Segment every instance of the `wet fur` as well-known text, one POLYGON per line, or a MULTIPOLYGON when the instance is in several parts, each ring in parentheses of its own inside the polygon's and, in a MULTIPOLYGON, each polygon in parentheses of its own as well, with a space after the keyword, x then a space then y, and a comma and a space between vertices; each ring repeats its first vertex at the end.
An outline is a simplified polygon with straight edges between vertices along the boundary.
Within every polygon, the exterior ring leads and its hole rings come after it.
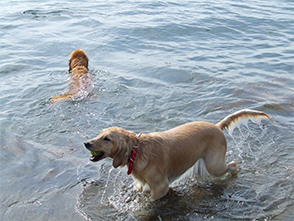
POLYGON ((265 113, 257 111, 247 110, 242 110, 229 116, 215 125, 211 123, 201 121, 191 122, 163 132, 156 132, 148 134, 142 134, 138 136, 132 132, 121 128, 113 127, 105 129, 100 132, 99 136, 85 143, 86 148, 91 151, 99 151, 105 154, 98 160, 101 160, 107 157, 113 158, 113 167, 123 166, 128 165, 128 160, 135 145, 138 145, 138 151, 133 170, 131 174, 135 181, 137 181, 137 188, 141 191, 146 183, 151 191, 151 198, 158 199, 166 195, 169 189, 169 184, 179 177, 196 163, 199 159, 203 159, 207 170, 210 175, 216 177, 220 177, 229 172, 234 177, 238 176, 237 163, 233 161, 227 165, 225 159, 227 147, 226 140, 222 129, 231 126, 239 120, 246 118, 265 118, 271 120, 265 113))
POLYGON ((70 81, 69 79, 70 86, 66 92, 64 94, 60 95, 54 96, 50 99, 50 103, 54 103, 63 100, 68 100, 70 99, 77 94, 82 90, 85 90, 88 86, 89 88, 88 71, 88 64, 89 60, 87 55, 84 51, 80 49, 75 49, 70 55, 69 59, 69 63, 70 81))

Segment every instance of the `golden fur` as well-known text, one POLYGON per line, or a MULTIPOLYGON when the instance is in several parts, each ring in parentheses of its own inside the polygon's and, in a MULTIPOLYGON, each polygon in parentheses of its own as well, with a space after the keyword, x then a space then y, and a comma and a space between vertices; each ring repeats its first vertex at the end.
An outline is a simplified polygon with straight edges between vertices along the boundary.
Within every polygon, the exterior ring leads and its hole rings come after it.
POLYGON ((50 99, 50 103, 54 103, 63 100, 67 100, 71 99, 75 96, 77 96, 82 93, 86 91, 90 84, 88 73, 88 64, 89 60, 87 55, 84 51, 80 49, 76 49, 70 54, 69 61, 69 68, 70 76, 69 80, 70 86, 66 92, 64 94, 60 95, 54 96, 50 99))
POLYGON ((128 165, 128 161, 135 146, 139 146, 133 169, 131 174, 135 181, 139 181, 137 187, 141 191, 146 183, 151 191, 151 198, 158 199, 164 196, 169 191, 169 184, 182 175, 187 170, 195 164, 198 160, 202 158, 205 164, 207 170, 211 176, 220 177, 229 172, 234 177, 238 177, 238 171, 236 161, 226 164, 225 158, 227 147, 225 136, 221 129, 231 126, 237 121, 241 119, 254 117, 271 119, 263 112, 247 110, 243 110, 231 115, 215 125, 207 122, 199 121, 188 123, 163 132, 156 132, 148 134, 142 134, 138 136, 132 132, 121 128, 112 127, 102 130, 99 135, 95 138, 86 142, 85 145, 88 150, 103 153, 93 161, 101 160, 107 157, 113 158, 113 167, 123 166, 128 165))

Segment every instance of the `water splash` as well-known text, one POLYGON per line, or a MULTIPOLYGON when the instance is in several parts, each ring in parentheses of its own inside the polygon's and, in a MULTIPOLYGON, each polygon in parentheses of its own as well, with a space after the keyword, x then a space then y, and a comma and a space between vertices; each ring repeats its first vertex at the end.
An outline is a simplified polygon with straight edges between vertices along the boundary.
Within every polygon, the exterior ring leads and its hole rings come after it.
MULTIPOLYGON (((74 81, 75 82, 71 84, 70 90, 73 95, 71 98, 74 102, 79 101, 81 101, 86 98, 92 95, 93 95, 94 85, 95 80, 95 76, 93 73, 89 72, 88 73, 88 74, 89 75, 80 77, 79 79, 74 81)), ((69 78, 69 82, 72 82, 73 80, 69 78)))
POLYGON ((104 189, 104 190, 101 197, 101 202, 100 200, 101 204, 102 204, 106 203, 106 199, 105 196, 108 186, 110 178, 111 172, 112 172, 114 168, 111 168, 109 171, 108 175, 104 189))
POLYGON ((255 123, 259 125, 261 125, 261 118, 243 118, 239 120, 233 124, 228 128, 228 134, 232 136, 234 129, 237 127, 242 134, 242 130, 241 132, 240 127, 242 124, 246 126, 246 128, 250 131, 249 127, 248 126, 248 121, 250 120, 255 123))
POLYGON ((190 168, 176 180, 171 184, 171 187, 175 187, 180 186, 186 183, 189 179, 197 177, 206 178, 210 177, 209 176, 209 174, 207 170, 203 159, 201 158, 190 168))
POLYGON ((271 146, 275 143, 271 136, 268 132, 268 128, 262 124, 261 118, 246 118, 242 119, 231 127, 228 131, 229 137, 233 142, 233 146, 227 138, 228 144, 228 148, 227 155, 229 158, 233 156, 234 160, 239 159, 239 163, 243 165, 241 168, 246 168, 246 170, 256 170, 253 165, 257 166, 256 165, 263 161, 262 159, 264 154, 269 148, 271 146), (253 124, 250 125, 249 119, 250 119, 253 124), (239 129, 234 133, 235 128, 239 129))
POLYGON ((143 196, 145 195, 134 188, 134 182, 129 176, 127 177, 121 176, 125 171, 123 167, 116 175, 113 180, 114 184, 114 193, 109 195, 108 199, 108 203, 118 211, 122 213, 129 212, 134 212, 141 208, 142 204, 142 202, 148 198, 143 196))

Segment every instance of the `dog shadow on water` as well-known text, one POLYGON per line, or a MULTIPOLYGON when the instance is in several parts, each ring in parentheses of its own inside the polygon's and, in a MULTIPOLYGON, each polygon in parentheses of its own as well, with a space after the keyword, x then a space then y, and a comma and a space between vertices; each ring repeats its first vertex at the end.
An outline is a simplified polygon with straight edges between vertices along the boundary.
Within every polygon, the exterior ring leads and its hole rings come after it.
POLYGON ((154 201, 149 201, 143 209, 138 211, 134 212, 135 219, 144 220, 171 220, 177 218, 181 220, 191 220, 187 217, 191 216, 205 219, 208 215, 212 216, 220 211, 214 206, 219 203, 219 199, 224 195, 224 191, 227 185, 226 182, 218 183, 218 184, 209 182, 208 180, 199 182, 192 179, 178 187, 170 188, 169 193, 164 197, 158 200, 154 201))
POLYGON ((95 181, 85 182, 83 185, 83 190, 79 197, 76 205, 78 211, 86 217, 94 220, 98 217, 108 220, 118 217, 124 220, 169 220, 178 217, 184 220, 188 213, 192 215, 196 213, 199 218, 218 213, 220 208, 215 207, 219 202, 219 198, 223 198, 224 192, 227 186, 228 180, 217 181, 209 179, 200 179, 200 181, 190 178, 183 182, 181 184, 170 189, 169 193, 163 198, 153 201, 150 198, 150 191, 139 192, 134 188, 132 179, 122 178, 123 174, 119 172, 114 178, 105 178, 95 181))

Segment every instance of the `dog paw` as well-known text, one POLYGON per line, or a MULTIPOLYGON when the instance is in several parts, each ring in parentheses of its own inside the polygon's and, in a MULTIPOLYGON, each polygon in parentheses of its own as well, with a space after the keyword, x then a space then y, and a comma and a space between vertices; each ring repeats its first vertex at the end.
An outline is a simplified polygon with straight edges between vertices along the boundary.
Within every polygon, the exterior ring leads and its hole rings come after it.
POLYGON ((142 184, 138 183, 135 185, 135 186, 138 191, 141 192, 143 191, 143 187, 142 184))
POLYGON ((237 178, 238 176, 238 170, 237 163, 234 161, 233 161, 229 163, 228 166, 228 170, 230 174, 231 174, 233 178, 237 178))

